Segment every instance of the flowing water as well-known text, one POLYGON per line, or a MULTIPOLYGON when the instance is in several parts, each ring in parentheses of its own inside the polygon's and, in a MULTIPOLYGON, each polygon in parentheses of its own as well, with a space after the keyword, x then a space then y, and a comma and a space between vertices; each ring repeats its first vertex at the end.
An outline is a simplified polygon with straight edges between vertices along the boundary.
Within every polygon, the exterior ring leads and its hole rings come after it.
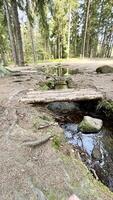
POLYGON ((94 170, 98 178, 113 191, 113 129, 109 127, 109 129, 107 128, 105 124, 102 129, 99 133, 90 133, 88 134, 80 132, 78 128, 78 123, 65 123, 60 126, 64 129, 64 133, 65 137, 69 144, 70 144, 74 146, 78 149, 79 149, 80 154, 83 161, 91 171, 94 170))
MULTIPOLYGON (((59 124, 64 130, 64 135, 69 144, 74 146, 77 150, 78 149, 82 160, 93 174, 95 177, 99 179, 103 183, 110 188, 111 191, 113 191, 113 127, 112 123, 108 122, 104 118, 103 123, 103 127, 101 131, 97 133, 88 133, 88 134, 80 132, 78 126, 79 124, 82 120, 84 115, 88 115, 91 116, 92 114, 97 117, 95 111, 96 106, 95 102, 82 102, 80 105, 76 104, 75 109, 72 113, 70 112, 69 114, 69 109, 67 109, 67 113, 63 114, 64 105, 67 106, 68 104, 65 105, 64 103, 57 103, 57 102, 52 104, 51 109, 52 111, 56 113, 56 118, 59 123, 59 124), (79 109, 83 110, 82 111, 81 113, 79 109), (58 107, 58 109, 55 108, 58 107), (57 112, 60 111, 60 113, 57 112)), ((98 118, 100 118, 99 115, 98 118)), ((48 108, 50 107, 49 105, 48 108)))

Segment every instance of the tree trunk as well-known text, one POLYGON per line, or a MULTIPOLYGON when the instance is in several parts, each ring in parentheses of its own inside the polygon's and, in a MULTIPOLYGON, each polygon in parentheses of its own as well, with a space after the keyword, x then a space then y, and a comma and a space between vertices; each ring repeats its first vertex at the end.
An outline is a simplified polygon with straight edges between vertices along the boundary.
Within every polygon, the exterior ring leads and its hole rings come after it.
POLYGON ((60 59, 60 36, 58 34, 57 39, 57 59, 60 59))
POLYGON ((90 36, 88 31, 87 30, 87 35, 86 39, 87 41, 85 45, 86 47, 85 46, 86 53, 86 57, 89 57, 90 53, 89 51, 90 41, 90 36))
POLYGON ((86 14, 85 27, 84 32, 83 45, 82 55, 84 58, 85 54, 86 40, 87 32, 88 24, 89 18, 89 14, 90 8, 91 0, 88 0, 87 9, 86 14))
POLYGON ((68 29, 68 41, 67 54, 67 58, 71 57, 70 56, 70 37, 71 23, 71 5, 69 5, 69 16, 68 29))
POLYGON ((32 51, 33 59, 34 65, 36 63, 36 59, 35 48, 33 36, 33 30, 31 25, 29 23, 29 28, 31 41, 32 51))
POLYGON ((1 52, 1 56, 3 63, 3 65, 6 66, 7 65, 5 53, 4 51, 1 52))
MULTIPOLYGON (((31 40, 32 52, 34 65, 36 62, 36 58, 35 49, 34 40, 33 33, 33 29, 32 24, 28 16, 29 25, 29 31, 31 40)), ((31 3, 30 2, 29 0, 26 0, 26 5, 27 13, 29 17, 31 3)))
POLYGON ((15 41, 14 33, 12 25, 11 17, 8 4, 7 0, 4 0, 4 5, 7 21, 8 30, 9 34, 10 44, 11 46, 13 59, 16 65, 18 65, 18 58, 16 46, 15 41))
POLYGON ((18 14, 18 9, 16 0, 11 0, 11 5, 13 18, 15 30, 16 36, 15 34, 16 38, 16 43, 17 49, 19 60, 19 66, 25 65, 24 64, 24 59, 23 46, 22 42, 21 31, 19 19, 18 14))
POLYGON ((101 57, 104 57, 105 52, 105 48, 106 38, 107 31, 107 27, 106 26, 104 33, 102 44, 101 49, 101 57))

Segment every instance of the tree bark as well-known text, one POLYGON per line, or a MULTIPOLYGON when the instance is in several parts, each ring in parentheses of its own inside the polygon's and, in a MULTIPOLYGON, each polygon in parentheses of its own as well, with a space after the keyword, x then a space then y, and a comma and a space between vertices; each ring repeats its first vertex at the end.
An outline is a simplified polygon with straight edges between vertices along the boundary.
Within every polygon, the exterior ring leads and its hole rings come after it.
POLYGON ((18 10, 17 1, 15 0, 11 0, 11 5, 13 18, 15 30, 16 36, 15 34, 16 38, 16 43, 17 49, 19 60, 19 66, 25 65, 24 64, 24 58, 23 47, 21 33, 20 23, 19 21, 18 10))
POLYGON ((89 14, 90 8, 91 0, 88 0, 88 2, 86 14, 85 27, 84 33, 83 44, 82 56, 84 57, 85 55, 86 39, 87 33, 88 24, 89 18, 89 14))
MULTIPOLYGON (((28 16, 28 18, 29 26, 29 31, 31 40, 32 52, 34 65, 36 62, 36 57, 35 48, 33 34, 33 29, 32 24, 29 18, 28 16)), ((31 3, 30 2, 29 0, 26 0, 26 5, 27 13, 29 17, 31 3)))
POLYGON ((29 22, 29 29, 31 41, 32 51, 33 59, 34 65, 36 63, 36 59, 35 48, 33 36, 33 30, 31 25, 30 24, 29 22))
POLYGON ((55 58, 60 59, 60 37, 58 33, 57 40, 57 57, 55 58))
POLYGON ((67 54, 67 58, 71 57, 70 56, 70 37, 71 23, 71 5, 69 5, 69 16, 68 29, 68 41, 67 54))
POLYGON ((17 62, 19 62, 18 59, 17 51, 15 41, 14 33, 12 25, 11 17, 8 4, 7 0, 4 0, 4 5, 7 21, 8 30, 10 42, 12 53, 13 59, 16 65, 20 64, 17 62))

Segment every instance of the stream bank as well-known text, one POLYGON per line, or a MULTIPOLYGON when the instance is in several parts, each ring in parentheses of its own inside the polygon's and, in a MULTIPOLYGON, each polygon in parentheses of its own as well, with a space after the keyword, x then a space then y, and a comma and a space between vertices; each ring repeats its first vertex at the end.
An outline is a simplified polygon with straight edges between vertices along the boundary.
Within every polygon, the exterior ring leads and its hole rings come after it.
POLYGON ((108 103, 106 100, 100 101, 96 101, 91 100, 93 101, 82 101, 78 103, 72 102, 59 102, 49 103, 48 108, 54 112, 55 112, 56 117, 56 121, 58 122, 60 127, 64 130, 64 136, 67 142, 71 145, 76 149, 78 149, 80 156, 82 160, 91 172, 96 179, 99 180, 108 187, 112 192, 113 190, 113 133, 112 114, 113 116, 112 109, 112 104, 108 103), (94 119, 98 117, 98 119, 102 119, 103 121, 103 126, 101 130, 97 132, 93 132, 85 133, 79 130, 79 125, 83 118, 86 115, 94 117, 94 119))

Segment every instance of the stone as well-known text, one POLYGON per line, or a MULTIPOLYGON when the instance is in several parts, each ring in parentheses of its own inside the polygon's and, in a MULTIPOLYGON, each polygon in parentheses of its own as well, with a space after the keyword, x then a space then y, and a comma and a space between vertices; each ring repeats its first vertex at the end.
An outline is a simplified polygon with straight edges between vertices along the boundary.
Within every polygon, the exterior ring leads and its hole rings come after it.
POLYGON ((96 70, 97 73, 103 74, 106 73, 104 74, 109 73, 113 73, 113 67, 112 67, 108 65, 103 65, 105 66, 98 67, 96 70))
POLYGON ((92 151, 92 155, 91 153, 93 159, 97 161, 101 161, 102 159, 102 155, 100 147, 100 145, 96 144, 93 149, 92 151))
POLYGON ((54 89, 55 87, 55 83, 53 78, 49 78, 48 80, 47 78, 46 84, 49 88, 50 89, 54 89))
POLYGON ((70 196, 71 197, 67 200, 80 200, 77 196, 73 194, 74 195, 70 196))
POLYGON ((54 111, 54 112, 65 113, 77 111, 79 111, 79 105, 77 103, 71 102, 53 102, 48 104, 48 109, 54 111))
POLYGON ((101 129, 103 125, 103 121, 100 119, 93 118, 89 116, 84 116, 83 120, 82 121, 79 125, 79 130, 84 133, 98 133, 101 129))
POLYGON ((59 77, 61 76, 57 77, 56 76, 55 83, 55 89, 66 89, 67 87, 67 83, 65 78, 63 77, 59 77))
POLYGON ((66 80, 68 88, 77 88, 77 84, 75 84, 75 82, 71 79, 73 78, 68 77, 66 80))

